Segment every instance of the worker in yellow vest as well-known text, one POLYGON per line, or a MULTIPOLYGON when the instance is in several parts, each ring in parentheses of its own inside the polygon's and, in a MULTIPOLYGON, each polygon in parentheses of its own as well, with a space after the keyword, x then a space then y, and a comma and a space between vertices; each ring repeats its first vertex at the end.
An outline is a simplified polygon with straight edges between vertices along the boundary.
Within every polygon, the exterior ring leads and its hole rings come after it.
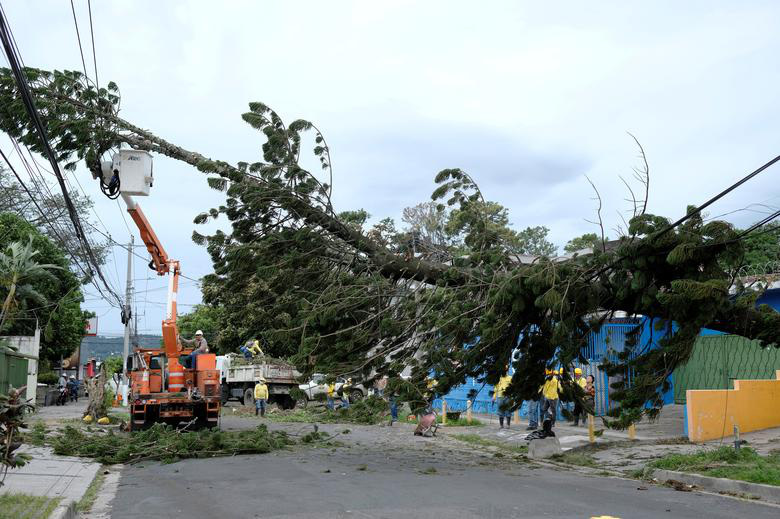
MULTIPOLYGON (((579 426, 580 418, 581 416, 584 426, 586 421, 584 410, 579 400, 575 400, 574 411, 573 410, 574 418, 574 426, 579 426)), ((586 391, 587 381, 582 375, 582 369, 578 367, 574 371, 574 383, 585 391, 586 391)))
POLYGON ((550 420, 553 427, 556 421, 559 398, 559 395, 562 389, 556 370, 551 370, 547 376, 545 384, 539 389, 543 400, 542 405, 542 421, 550 420))
POLYGON ((256 417, 258 414, 262 417, 264 416, 266 408, 266 404, 269 394, 265 379, 261 376, 258 380, 255 386, 254 391, 254 395, 256 411, 256 417))
POLYGON ((504 428, 504 422, 506 419, 506 426, 508 430, 510 428, 511 416, 512 411, 507 406, 508 402, 504 396, 505 392, 511 381, 512 377, 507 374, 505 376, 501 377, 494 387, 493 397, 493 401, 496 402, 499 419, 500 428, 504 428))
POLYGON ((327 396, 327 408, 332 411, 336 410, 335 409, 334 402, 336 391, 335 381, 331 381, 328 385, 326 396, 327 396))

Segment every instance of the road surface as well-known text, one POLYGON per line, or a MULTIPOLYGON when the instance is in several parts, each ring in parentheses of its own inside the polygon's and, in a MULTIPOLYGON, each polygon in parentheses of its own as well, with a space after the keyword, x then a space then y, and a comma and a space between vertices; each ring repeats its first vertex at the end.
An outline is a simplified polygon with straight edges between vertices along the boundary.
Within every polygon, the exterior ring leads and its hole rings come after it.
MULTIPOLYGON (((730 519, 740 517, 779 518, 779 508, 710 494, 677 491, 632 480, 585 475, 574 472, 544 468, 512 458, 496 458, 454 450, 452 440, 414 438, 409 427, 376 428, 327 425, 320 429, 334 433, 352 427, 351 433, 341 436, 343 447, 301 448, 264 455, 184 461, 166 466, 152 463, 125 468, 121 476, 111 518, 116 519, 181 518, 242 519, 259 517, 283 519, 364 518, 538 518, 611 516, 624 519, 661 518, 730 519)), ((300 423, 289 430, 307 427, 300 423)))

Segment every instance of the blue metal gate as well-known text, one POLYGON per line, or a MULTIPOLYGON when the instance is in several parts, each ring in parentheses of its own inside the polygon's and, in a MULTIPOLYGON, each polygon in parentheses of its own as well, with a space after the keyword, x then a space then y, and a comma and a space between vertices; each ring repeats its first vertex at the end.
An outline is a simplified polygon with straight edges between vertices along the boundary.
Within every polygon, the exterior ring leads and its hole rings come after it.
MULTIPOLYGON (((596 390, 595 405, 596 415, 603 416, 616 405, 610 397, 614 391, 610 386, 617 381, 617 377, 610 377, 599 366, 605 358, 616 362, 618 354, 624 351, 631 333, 640 326, 638 347, 633 356, 642 352, 657 347, 657 340, 664 334, 654 330, 653 321, 649 319, 625 319, 606 323, 598 333, 591 333, 586 347, 583 348, 583 355, 589 362, 578 366, 583 370, 583 376, 593 375, 596 390)), ((497 406, 492 400, 493 385, 481 383, 476 378, 468 378, 466 383, 451 390, 445 397, 449 409, 462 411, 466 409, 469 392, 478 391, 473 401, 473 413, 497 413, 497 406)), ((664 403, 673 403, 673 388, 664 395, 664 403)), ((527 402, 519 410, 521 416, 527 416, 527 402)), ((434 400, 434 407, 441 408, 441 399, 434 400)), ((629 378, 629 384, 633 373, 629 371, 623 375, 629 378)))

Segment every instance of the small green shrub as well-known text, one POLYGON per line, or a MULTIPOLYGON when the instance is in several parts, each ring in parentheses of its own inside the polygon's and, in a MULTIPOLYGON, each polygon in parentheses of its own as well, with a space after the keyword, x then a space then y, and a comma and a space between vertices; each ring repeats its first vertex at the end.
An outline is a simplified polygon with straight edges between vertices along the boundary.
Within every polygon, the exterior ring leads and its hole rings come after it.
POLYGON ((38 374, 38 383, 49 385, 53 385, 57 384, 59 378, 58 374, 52 371, 43 372, 38 374))

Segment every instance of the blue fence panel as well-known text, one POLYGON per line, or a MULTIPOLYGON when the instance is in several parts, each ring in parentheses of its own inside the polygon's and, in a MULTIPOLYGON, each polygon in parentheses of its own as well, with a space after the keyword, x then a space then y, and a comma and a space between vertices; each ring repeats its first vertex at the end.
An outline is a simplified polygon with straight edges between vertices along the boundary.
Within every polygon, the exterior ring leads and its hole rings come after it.
MULTIPOLYGON (((623 321, 606 323, 598 332, 591 333, 587 345, 583 349, 583 354, 589 364, 578 365, 583 371, 583 376, 593 375, 596 389, 595 406, 596 415, 603 416, 615 405, 610 396, 614 391, 610 385, 618 381, 619 377, 610 377, 600 367, 602 360, 606 358, 615 361, 618 355, 625 350, 627 341, 632 331, 641 326, 639 341, 640 347, 635 355, 646 349, 658 348, 657 341, 663 335, 663 331, 654 331, 652 319, 645 319, 641 322, 627 319, 623 321)), ((470 391, 479 391, 473 400, 472 409, 474 413, 497 414, 497 406, 492 400, 493 385, 480 383, 474 378, 469 378, 466 383, 453 389, 445 397, 448 409, 465 412, 470 391)), ((674 403, 673 387, 664 394, 664 404, 674 403)), ((519 410, 520 416, 527 417, 529 404, 525 401, 519 410)), ((441 408, 441 397, 433 401, 436 408, 441 408)), ((629 377, 629 384, 633 373, 629 371, 624 376, 629 377)), ((669 382, 673 382, 670 375, 669 382)), ((703 335, 708 331, 703 330, 703 335)))

